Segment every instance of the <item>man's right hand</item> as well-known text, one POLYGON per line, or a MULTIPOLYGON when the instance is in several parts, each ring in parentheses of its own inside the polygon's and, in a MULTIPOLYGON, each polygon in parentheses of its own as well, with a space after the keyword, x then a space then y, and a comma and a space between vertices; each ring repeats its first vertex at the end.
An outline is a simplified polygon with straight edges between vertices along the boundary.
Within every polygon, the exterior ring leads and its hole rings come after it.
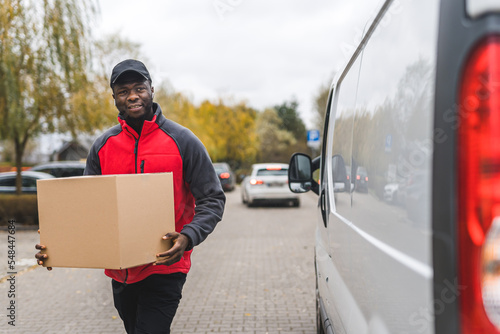
MULTIPOLYGON (((37 264, 39 265, 43 265, 44 262, 42 262, 48 258, 48 255, 46 254, 42 254, 41 252, 37 252, 39 253, 35 254, 35 258, 37 259, 37 264)), ((41 250, 45 250, 46 248, 46 246, 45 245, 37 244, 35 246, 36 249, 41 250)), ((47 270, 52 270, 52 267, 47 267, 47 270)), ((40 230, 38 230, 38 233, 40 233, 40 230)))

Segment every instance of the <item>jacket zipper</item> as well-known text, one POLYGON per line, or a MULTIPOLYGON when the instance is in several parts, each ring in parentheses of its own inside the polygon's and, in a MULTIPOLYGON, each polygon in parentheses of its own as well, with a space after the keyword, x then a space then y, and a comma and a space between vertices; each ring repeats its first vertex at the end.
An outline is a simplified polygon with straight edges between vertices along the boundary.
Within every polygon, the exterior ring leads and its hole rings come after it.
POLYGON ((135 172, 137 175, 138 171, 137 163, 138 161, 138 147, 140 136, 140 134, 136 139, 135 135, 126 128, 126 131, 130 133, 135 140, 134 150, 135 162, 135 172))
POLYGON ((138 149, 139 139, 140 137, 136 139, 134 151, 135 157, 135 171, 136 175, 138 173, 138 169, 137 165, 138 161, 138 149))

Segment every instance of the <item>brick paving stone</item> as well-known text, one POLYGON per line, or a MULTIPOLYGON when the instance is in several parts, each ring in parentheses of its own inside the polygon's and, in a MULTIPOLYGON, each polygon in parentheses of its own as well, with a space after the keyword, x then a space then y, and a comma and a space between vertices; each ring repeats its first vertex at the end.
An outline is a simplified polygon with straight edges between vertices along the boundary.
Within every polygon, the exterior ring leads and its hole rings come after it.
POLYGON ((124 333, 123 326, 112 304, 110 281, 104 275, 102 270, 88 269, 55 268, 50 272, 43 268, 38 267, 16 277, 16 296, 15 301, 18 306, 17 310, 15 327, 9 326, 5 320, 5 306, 9 299, 7 295, 8 286, 4 283, 0 284, 0 300, 2 307, 0 311, 0 333, 45 333, 49 334, 70 333, 97 333, 105 326, 107 332, 116 333, 124 333))

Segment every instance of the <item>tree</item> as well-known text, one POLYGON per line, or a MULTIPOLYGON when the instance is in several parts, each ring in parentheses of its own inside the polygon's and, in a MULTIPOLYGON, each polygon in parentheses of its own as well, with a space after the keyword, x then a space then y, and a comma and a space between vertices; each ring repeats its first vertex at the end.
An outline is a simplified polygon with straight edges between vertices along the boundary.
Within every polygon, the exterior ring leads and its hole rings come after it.
POLYGON ((299 105, 297 101, 293 100, 289 102, 285 101, 280 105, 276 105, 274 108, 282 122, 279 129, 287 131, 292 134, 295 140, 295 144, 292 145, 287 148, 285 154, 288 156, 285 162, 288 162, 291 155, 296 152, 308 152, 309 150, 307 146, 307 133, 305 125, 298 112, 298 107, 299 105))
POLYGON ((282 119, 281 129, 291 132, 296 138, 298 140, 306 139, 307 135, 306 128, 304 123, 300 117, 298 111, 298 102, 293 99, 289 102, 285 101, 281 105, 277 105, 273 108, 277 111, 278 116, 282 119))
POLYGON ((330 90, 330 86, 332 79, 330 79, 320 86, 317 94, 314 98, 314 109, 316 113, 315 122, 317 129, 324 129, 324 120, 326 112, 330 90))
POLYGON ((95 72, 105 74, 107 83, 112 70, 112 69, 117 63, 126 59, 142 59, 144 63, 148 61, 144 56, 140 54, 140 44, 132 42, 123 38, 117 34, 106 35, 102 40, 95 41, 94 46, 94 59, 97 63, 98 68, 95 72))
POLYGON ((187 96, 179 92, 175 92, 172 88, 165 85, 158 86, 155 86, 155 101, 161 105, 163 113, 165 117, 190 129, 195 133, 197 133, 196 117, 195 106, 187 96))
POLYGON ((425 135, 422 137, 421 125, 432 122, 430 113, 426 113, 423 111, 432 109, 431 105, 433 101, 433 70, 428 61, 423 58, 419 59, 407 67, 404 74, 398 82, 398 88, 393 101, 395 111, 396 123, 403 125, 398 128, 402 139, 407 138, 414 140, 419 140, 426 139, 425 135))
POLYGON ((290 147, 296 146, 297 141, 294 135, 289 131, 283 129, 283 120, 278 115, 277 111, 274 109, 267 109, 259 114, 256 126, 260 144, 259 155, 259 162, 275 162, 288 163, 291 154, 290 151, 290 147))
POLYGON ((221 98, 215 105, 208 101, 204 101, 197 110, 197 116, 196 118, 199 122, 197 127, 200 131, 199 136, 206 146, 211 158, 215 161, 224 161, 229 163, 234 170, 250 165, 255 161, 257 154, 257 136, 255 132, 255 123, 257 112, 253 109, 249 107, 243 102, 231 105, 226 104, 221 98))
POLYGON ((12 141, 15 148, 15 164, 18 172, 17 183, 17 193, 21 193, 21 169, 23 157, 28 141, 41 132, 52 132, 59 129, 74 131, 82 124, 75 113, 82 109, 87 111, 93 108, 93 84, 90 77, 91 21, 96 11, 96 6, 92 1, 60 0, 48 0, 41 2, 25 0, 0 0, 0 138, 12 141))

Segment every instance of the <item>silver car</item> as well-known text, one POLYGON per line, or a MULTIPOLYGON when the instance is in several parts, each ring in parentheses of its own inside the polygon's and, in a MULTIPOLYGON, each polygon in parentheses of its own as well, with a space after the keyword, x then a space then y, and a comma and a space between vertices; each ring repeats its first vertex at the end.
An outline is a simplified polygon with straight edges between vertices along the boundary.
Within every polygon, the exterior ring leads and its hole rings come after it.
MULTIPOLYGON (((22 192, 25 193, 37 194, 37 186, 36 181, 40 179, 47 179, 55 177, 47 173, 32 171, 22 171, 21 175, 22 179, 22 192)), ((16 193, 16 172, 5 172, 0 174, 0 193, 7 193, 12 194, 16 193)))
POLYGON ((288 186, 288 164, 269 163, 253 164, 251 173, 249 176, 245 177, 241 185, 241 192, 242 202, 250 207, 258 203, 285 203, 297 207, 301 204, 298 195, 291 192, 288 186))

